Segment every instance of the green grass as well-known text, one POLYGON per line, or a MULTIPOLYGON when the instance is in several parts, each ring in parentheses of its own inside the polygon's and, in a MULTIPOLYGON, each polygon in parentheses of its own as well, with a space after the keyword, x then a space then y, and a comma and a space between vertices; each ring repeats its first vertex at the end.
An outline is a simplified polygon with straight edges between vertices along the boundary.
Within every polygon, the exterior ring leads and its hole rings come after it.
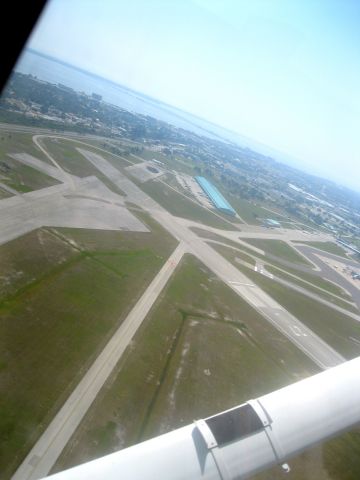
POLYGON ((324 461, 326 469, 332 478, 344 480, 355 480, 358 478, 360 470, 360 432, 359 429, 348 433, 325 444, 324 449, 324 461))
POLYGON ((241 246, 236 249, 229 247, 224 246, 209 242, 209 245, 220 254, 234 265, 236 266, 239 264, 238 259, 255 266, 256 262, 254 259, 242 251, 241 250, 241 246))
POLYGON ((169 161, 169 157, 168 157, 161 153, 152 151, 145 148, 142 152, 139 153, 135 156, 130 154, 129 158, 134 162, 138 163, 140 159, 136 158, 139 157, 144 160, 142 161, 150 160, 154 159, 154 158, 164 163, 169 161))
POLYGON ((261 206, 240 198, 237 196, 229 194, 227 198, 229 202, 237 212, 239 215, 246 223, 254 225, 262 225, 262 219, 267 218, 270 216, 261 206))
POLYGON ((149 228, 150 232, 128 232, 91 230, 83 229, 57 228, 56 230, 69 239, 77 244, 80 248, 89 252, 111 252, 115 250, 122 252, 128 252, 136 249, 151 248, 155 254, 161 257, 164 255, 169 256, 172 251, 176 248, 178 242, 161 226, 146 213, 137 210, 133 213, 149 228))
POLYGON ((85 177, 91 175, 95 175, 99 172, 91 163, 86 160, 84 156, 79 153, 76 149, 77 144, 73 142, 69 142, 55 138, 48 138, 44 137, 40 140, 44 147, 55 159, 65 171, 80 177, 85 177))
POLYGON ((227 230, 233 230, 236 228, 215 215, 198 204, 191 201, 179 193, 168 187, 163 183, 156 181, 150 181, 140 185, 141 189, 172 214, 179 217, 185 218, 217 228, 227 230))
POLYGON ((293 243, 296 243, 311 246, 324 251, 330 253, 343 257, 347 259, 349 258, 346 254, 345 250, 335 243, 331 242, 318 242, 298 241, 293 241, 293 243))
POLYGON ((300 293, 277 283, 266 277, 243 266, 239 265, 238 268, 243 272, 273 298, 291 313, 306 325, 337 351, 347 359, 351 359, 360 355, 360 323, 347 316, 300 293))
POLYGON ((139 155, 145 159, 150 159, 154 158, 159 160, 163 162, 169 169, 173 170, 193 176, 197 175, 194 169, 195 165, 193 161, 185 158, 180 155, 174 156, 176 155, 162 155, 157 152, 152 152, 146 151, 139 155))
POLYGON ((295 284, 309 291, 318 295, 324 299, 334 304, 351 312, 358 314, 360 313, 356 306, 340 299, 318 288, 290 275, 280 270, 275 267, 270 266, 266 266, 266 270, 270 272, 276 276, 295 284))
POLYGON ((32 140, 32 134, 14 133, 6 133, 4 132, 0 134, 0 169, 1 181, 5 184, 21 193, 27 192, 54 185, 58 183, 58 181, 40 172, 9 157, 7 154, 12 153, 27 153, 43 161, 47 162, 46 156, 36 147, 32 140))
POLYGON ((33 134, 28 133, 0 132, 0 157, 3 161, 8 153, 23 153, 25 152, 47 163, 49 161, 42 151, 35 145, 32 139, 33 134))
POLYGON ((282 266, 281 264, 275 264, 274 262, 270 262, 274 265, 277 266, 298 277, 310 283, 338 296, 342 297, 346 300, 352 301, 352 297, 340 287, 318 275, 282 266))
POLYGON ((5 178, 1 181, 20 193, 24 193, 35 190, 52 186, 60 183, 55 179, 46 175, 31 167, 15 160, 8 158, 5 162, 11 169, 3 173, 5 178))
POLYGON ((242 239, 252 245, 262 250, 264 250, 265 254, 270 254, 282 259, 293 263, 310 266, 312 265, 301 255, 292 248, 285 242, 281 240, 265 239, 250 238, 242 239))
POLYGON ((317 371, 317 367, 241 298, 215 277, 194 257, 186 255, 178 267, 174 275, 148 315, 112 376, 88 412, 82 423, 57 463, 55 471, 125 447, 144 439, 222 410, 297 380, 317 371))
POLYGON ((0 166, 0 174, 4 177, 0 180, 8 186, 14 189, 20 193, 24 193, 55 185, 59 183, 57 180, 42 173, 9 157, 0 159, 7 167, 0 166))
MULTIPOLYGON (((314 275, 308 275, 292 269, 293 274, 299 277, 303 274, 307 279, 305 282, 271 265, 266 265, 266 269, 270 272, 309 291, 314 293, 342 308, 358 314, 359 310, 354 305, 333 296, 331 293, 339 294, 344 293, 343 297, 352 300, 350 296, 346 295, 345 292, 339 289, 333 284, 321 278, 314 275), (310 280, 312 282, 305 283, 310 280)), ((251 250, 247 249, 242 245, 222 237, 211 232, 206 232, 206 235, 201 236, 228 244, 230 248, 210 242, 211 247, 213 248, 236 267, 239 265, 237 258, 252 265, 256 265, 256 260, 248 254, 252 254, 251 250)), ((192 228, 195 233, 200 233, 202 229, 192 228)), ((281 266, 282 269, 289 271, 289 268, 281 266)), ((255 254, 254 257, 261 257, 255 254)))
MULTIPOLYGON (((93 175, 100 179, 107 187, 115 193, 124 196, 124 194, 119 187, 115 185, 94 166, 80 153, 75 149, 79 147, 96 153, 109 160, 110 155, 96 149, 96 148, 72 141, 61 140, 52 138, 46 138, 41 140, 45 148, 63 168, 66 171, 77 176, 82 177, 93 175)), ((118 159, 118 161, 114 161, 115 156, 112 156, 112 164, 116 163, 116 166, 127 166, 127 164, 118 159)))
POLYGON ((0 186, 0 199, 8 198, 12 196, 12 194, 8 192, 8 191, 4 189, 0 186))
POLYGON ((0 282, 0 302, 17 294, 22 290, 40 280, 56 269, 61 268, 67 262, 79 253, 76 249, 65 243, 47 229, 41 228, 18 238, 1 246, 0 249, 0 269, 1 273, 0 282))
MULTIPOLYGON (((311 285, 282 271, 277 268, 267 264, 266 270, 281 278, 293 283, 309 291, 318 295, 324 299, 342 308, 354 313, 359 314, 359 311, 356 306, 340 299, 322 290, 311 284, 311 285)), ((239 265, 238 259, 255 266, 256 262, 254 258, 249 256, 243 250, 241 252, 242 246, 238 246, 236 250, 233 248, 215 244, 210 242, 211 247, 213 248, 236 267, 239 265)))
POLYGON ((358 480, 360 468, 360 431, 355 429, 323 444, 312 448, 306 451, 297 457, 290 459, 289 464, 291 468, 291 472, 285 474, 279 466, 275 467, 253 477, 249 480, 315 480, 358 480))
POLYGON ((211 240, 216 240, 242 250, 248 254, 264 262, 264 264, 276 267, 284 270, 304 280, 333 294, 344 298, 344 299, 352 301, 352 297, 340 287, 318 275, 308 272, 304 272, 295 268, 291 268, 283 265, 283 264, 258 253, 251 249, 243 245, 211 232, 195 227, 190 229, 203 238, 207 238, 211 240))
POLYGON ((0 280, 1 291, 0 314, 0 360, 1 372, 0 395, 0 464, 1 478, 8 479, 25 455, 84 374, 112 334, 122 321, 176 246, 176 241, 145 214, 139 214, 152 230, 148 233, 115 232, 68 229, 42 229, 23 238, 0 247, 0 260, 3 274, 0 280))

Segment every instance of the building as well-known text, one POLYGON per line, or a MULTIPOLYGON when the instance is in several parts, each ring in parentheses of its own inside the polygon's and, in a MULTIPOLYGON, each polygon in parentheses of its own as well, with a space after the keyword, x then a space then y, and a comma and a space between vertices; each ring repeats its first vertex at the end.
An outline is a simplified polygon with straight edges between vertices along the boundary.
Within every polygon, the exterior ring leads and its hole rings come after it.
POLYGON ((95 100, 100 101, 102 100, 102 96, 98 94, 94 93, 92 93, 92 98, 95 100))
POLYGON ((264 220, 263 225, 264 226, 270 228, 280 228, 281 226, 281 224, 277 221, 273 219, 269 218, 268 218, 264 220))
POLYGON ((58 82, 57 87, 60 89, 64 91, 73 93, 74 91, 74 89, 65 85, 61 83, 59 83, 58 82))
POLYGON ((213 184, 205 178, 200 176, 196 176, 195 179, 202 189, 207 196, 215 207, 222 212, 232 216, 236 216, 236 212, 213 184))

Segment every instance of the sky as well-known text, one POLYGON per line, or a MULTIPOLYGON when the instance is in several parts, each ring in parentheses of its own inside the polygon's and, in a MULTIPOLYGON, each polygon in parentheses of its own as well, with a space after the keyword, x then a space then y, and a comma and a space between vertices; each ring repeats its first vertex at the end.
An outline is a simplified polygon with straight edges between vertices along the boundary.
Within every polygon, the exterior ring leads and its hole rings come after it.
POLYGON ((28 43, 29 47, 139 91, 265 144, 294 158, 304 169, 360 191, 360 2, 355 0, 107 0, 51 0, 28 43))

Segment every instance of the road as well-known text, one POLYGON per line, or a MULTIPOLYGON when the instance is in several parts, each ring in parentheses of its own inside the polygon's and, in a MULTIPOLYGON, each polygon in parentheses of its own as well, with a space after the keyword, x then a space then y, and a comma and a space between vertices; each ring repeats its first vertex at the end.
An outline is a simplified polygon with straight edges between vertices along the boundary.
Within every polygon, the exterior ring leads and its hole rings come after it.
MULTIPOLYGON (((267 264, 264 265, 263 261, 259 261, 256 257, 253 257, 256 263, 255 270, 256 271, 281 284, 287 287, 297 291, 333 309, 338 311, 343 314, 349 316, 360 323, 360 313, 354 313, 335 304, 330 301, 325 299, 316 293, 314 293, 304 288, 293 282, 286 280, 267 271, 266 268, 267 264)), ((224 246, 231 249, 241 252, 241 248, 237 249, 236 247, 230 246, 225 243, 215 240, 208 240, 207 243, 224 246)), ((344 299, 338 295, 334 295, 325 290, 320 287, 317 287, 329 296, 344 301, 355 308, 355 304, 344 299)), ((253 265, 238 258, 237 261, 244 266, 253 270, 253 265)), ((314 285, 304 280, 299 277, 295 277, 303 282, 309 284, 310 287, 314 285)), ((282 270, 286 274, 286 270, 282 270)))
POLYGON ((272 279, 278 283, 283 285, 311 298, 337 311, 345 316, 350 317, 359 322, 360 322, 360 315, 352 312, 335 304, 308 290, 292 282, 283 279, 275 275, 272 275, 272 279))
POLYGON ((257 286, 251 287, 246 284, 253 283, 235 267, 209 246, 205 246, 203 242, 192 242, 192 248, 190 251, 195 255, 211 270, 231 288, 258 311, 274 326, 316 363, 321 368, 326 369, 341 363, 346 360, 302 323, 257 286))
POLYGON ((190 227, 196 227, 220 235, 236 242, 243 238, 274 239, 288 241, 316 241, 323 242, 332 240, 331 236, 323 233, 313 234, 304 231, 289 229, 268 229, 261 226, 240 224, 239 227, 240 231, 227 231, 214 227, 206 226, 189 219, 182 218, 178 220, 185 226, 190 227))
POLYGON ((348 281, 341 275, 319 258, 318 255, 326 258, 333 259, 346 265, 352 267, 356 270, 360 270, 360 264, 354 261, 343 258, 308 246, 298 246, 298 248, 303 253, 310 258, 312 262, 317 264, 321 271, 321 276, 339 285, 343 288, 350 293, 359 309, 360 309, 360 290, 353 285, 348 281))
POLYGON ((252 282, 234 266, 226 260, 179 219, 171 215, 105 159, 99 155, 83 149, 78 149, 95 167, 126 194, 127 200, 144 209, 179 241, 179 245, 170 258, 152 282, 146 291, 76 388, 14 475, 13 480, 27 480, 40 478, 48 473, 79 424, 99 391, 102 387, 138 328, 168 280, 185 252, 189 252, 198 258, 217 276, 258 311, 274 326, 323 369, 331 367, 343 362, 343 358, 320 338, 252 282))
POLYGON ((128 200, 140 206, 145 210, 178 240, 186 245, 187 251, 198 258, 214 273, 239 295, 262 314, 269 321, 317 364, 322 368, 330 368, 343 362, 344 358, 322 340, 257 286, 251 287, 247 285, 252 283, 247 277, 180 221, 160 206, 131 181, 99 155, 89 151, 78 149, 85 157, 127 195, 128 200), (297 335, 298 330, 304 331, 305 335, 297 335))
POLYGON ((127 317, 118 329, 55 417, 20 466, 12 478, 14 480, 35 480, 43 477, 48 474, 62 451, 111 373, 128 345, 171 276, 186 250, 181 242, 153 280, 127 317))
MULTIPOLYGON (((289 243, 292 240, 301 241, 309 241, 309 235, 305 235, 300 232, 297 233, 291 230, 286 231, 260 232, 256 226, 252 234, 250 231, 244 232, 222 231, 212 227, 205 227, 193 221, 181 219, 181 223, 185 226, 200 228, 214 233, 239 244, 239 249, 243 246, 254 251, 254 254, 264 255, 267 259, 276 261, 284 266, 300 272, 308 273, 330 281, 338 285, 350 294, 360 311, 360 290, 350 283, 342 276, 320 259, 318 255, 341 262, 350 267, 359 270, 360 264, 353 260, 344 258, 310 246, 300 244, 296 245, 289 243), (267 239, 275 239, 282 240, 288 243, 291 248, 294 248, 313 264, 314 268, 294 263, 266 252, 243 241, 242 238, 248 238, 253 237, 267 239)), ((315 237, 314 233, 311 237, 312 240, 322 242, 329 241, 329 236, 325 234, 320 234, 315 237)), ((211 241, 217 243, 214 240, 206 239, 211 241)))

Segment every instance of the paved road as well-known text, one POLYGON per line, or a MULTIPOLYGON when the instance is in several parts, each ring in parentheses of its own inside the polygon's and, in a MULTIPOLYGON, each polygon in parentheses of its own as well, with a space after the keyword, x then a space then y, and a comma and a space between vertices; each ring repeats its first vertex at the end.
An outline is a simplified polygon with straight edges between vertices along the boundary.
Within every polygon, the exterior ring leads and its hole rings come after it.
POLYGON ((343 288, 350 293, 354 301, 360 310, 360 290, 354 286, 354 285, 319 258, 317 255, 321 255, 323 257, 335 260, 353 268, 359 270, 360 266, 357 262, 350 260, 316 249, 312 248, 308 246, 298 246, 299 250, 300 250, 307 256, 311 259, 311 261, 317 264, 321 271, 320 273, 322 277, 327 279, 337 284, 343 288))
POLYGON ((127 195, 128 200, 140 206, 146 210, 166 229, 176 238, 186 245, 187 250, 198 258, 214 273, 239 295, 259 311, 277 328, 314 361, 322 368, 328 368, 343 362, 344 358, 328 345, 323 340, 308 329, 298 320, 257 286, 249 287, 252 282, 243 274, 202 239, 200 238, 180 221, 165 210, 102 157, 92 152, 78 149, 84 156, 127 195), (304 336, 297 334, 299 330, 306 331, 304 336))
POLYGON ((257 310, 274 326, 280 331, 317 364, 323 369, 330 368, 346 360, 327 344, 319 337, 257 286, 251 287, 247 285, 253 283, 235 267, 209 246, 202 242, 198 243, 192 242, 192 252, 209 268, 221 279, 257 310))
MULTIPOLYGON (((356 320, 360 322, 360 312, 357 314, 345 309, 330 301, 325 299, 317 294, 312 292, 307 289, 303 288, 297 284, 293 282, 286 280, 271 273, 266 270, 266 265, 255 257, 253 257, 256 262, 255 271, 256 271, 285 286, 305 295, 338 311, 343 314, 351 317, 356 320)), ((224 246, 235 250, 241 252, 241 248, 237 249, 236 247, 230 246, 225 243, 215 240, 207 240, 207 243, 224 246)), ((239 258, 238 262, 248 268, 252 269, 253 265, 244 261, 239 258)), ((340 296, 334 295, 334 297, 345 302, 347 301, 340 296)), ((319 288, 328 295, 333 296, 333 295, 326 290, 319 288)), ((349 302, 349 305, 355 307, 354 304, 349 302)), ((311 286, 311 282, 304 282, 307 283, 311 286)), ((300 280, 304 281, 304 280, 299 277, 300 280)), ((286 270, 282 270, 286 273, 286 270)))
POLYGON ((105 230, 123 230, 144 232, 148 230, 143 223, 122 204, 122 199, 111 191, 95 176, 77 179, 77 195, 68 184, 61 184, 0 200, 0 245, 43 226, 104 229, 105 230))
POLYGON ((28 455, 12 478, 14 480, 33 480, 41 478, 48 474, 63 449, 78 426, 100 390, 113 370, 134 335, 168 281, 185 252, 184 246, 181 242, 149 286, 85 375, 28 455))
POLYGON ((26 153, 11 153, 7 155, 17 161, 33 168, 44 174, 49 176, 57 180, 62 183, 70 185, 74 185, 74 179, 72 179, 73 176, 64 171, 59 169, 55 166, 53 166, 26 153))
POLYGON ((2 182, 0 182, 0 188, 4 190, 12 195, 19 196, 21 196, 21 194, 17 191, 7 185, 2 182))
POLYGON ((12 480, 27 480, 40 478, 48 473, 113 369, 128 344, 168 280, 175 266, 180 260, 185 251, 190 252, 198 258, 215 274, 256 309, 271 323, 322 368, 328 368, 343 362, 343 358, 321 339, 258 287, 253 285, 251 281, 203 240, 159 205, 101 156, 88 151, 80 150, 87 159, 125 193, 128 200, 146 210, 181 243, 166 264, 155 278, 127 318, 112 338, 31 451, 14 476, 12 480))
POLYGON ((213 227, 207 226, 189 219, 178 219, 184 226, 201 228, 201 229, 209 231, 227 238, 236 242, 243 238, 274 239, 288 241, 321 241, 323 242, 332 240, 331 236, 323 233, 313 234, 299 230, 287 229, 268 229, 261 226, 251 225, 239 225, 240 232, 234 230, 226 231, 213 227))
POLYGON ((337 311, 346 316, 350 317, 359 322, 360 322, 360 315, 352 312, 335 304, 312 292, 293 283, 276 276, 277 275, 272 275, 272 279, 278 283, 283 285, 294 290, 311 298, 337 311))
MULTIPOLYGON (((289 240, 301 240, 305 241, 304 236, 300 231, 298 236, 295 232, 290 230, 281 232, 279 229, 272 233, 270 232, 261 233, 260 227, 255 227, 259 230, 254 231, 252 235, 248 232, 237 232, 231 231, 227 232, 211 227, 206 227, 193 221, 181 219, 180 221, 184 226, 195 227, 210 231, 239 244, 239 248, 243 245, 257 253, 265 256, 270 260, 274 260, 286 267, 297 270, 300 272, 309 273, 325 279, 338 285, 350 294, 360 311, 360 290, 350 283, 341 275, 321 260, 318 255, 341 262, 357 270, 360 268, 360 264, 353 260, 344 258, 315 248, 310 246, 288 244, 293 248, 295 247, 303 256, 313 263, 315 268, 310 268, 305 265, 297 264, 271 254, 265 252, 241 240, 241 238, 246 238, 250 236, 258 238, 271 239, 280 239, 289 242, 289 240)), ((311 239, 314 241, 329 241, 329 237, 325 234, 319 234, 318 236, 312 235, 311 239)), ((308 234, 305 238, 309 242, 308 234)))

